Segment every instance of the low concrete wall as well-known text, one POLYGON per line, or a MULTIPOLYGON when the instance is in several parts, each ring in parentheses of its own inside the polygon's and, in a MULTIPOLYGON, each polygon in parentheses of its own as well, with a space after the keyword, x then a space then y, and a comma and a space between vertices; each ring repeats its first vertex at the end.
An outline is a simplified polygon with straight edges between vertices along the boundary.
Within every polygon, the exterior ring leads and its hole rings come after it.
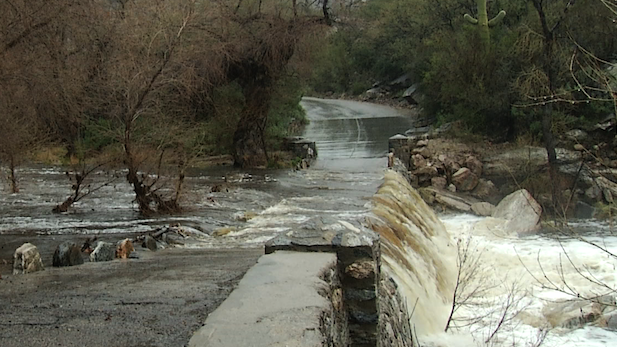
POLYGON ((230 295, 205 321, 205 325, 194 334, 189 343, 189 347, 238 347, 242 346, 263 347, 281 346, 314 347, 323 346, 323 337, 321 331, 321 323, 322 312, 330 310, 331 303, 322 295, 327 289, 327 283, 321 279, 322 273, 333 267, 337 257, 330 253, 307 253, 279 251, 261 257, 256 265, 247 272, 237 287, 230 295))
POLYGON ((197 331, 189 342, 189 347, 286 346, 370 347, 381 346, 412 346, 411 330, 406 308, 395 283, 381 273, 380 245, 378 236, 370 229, 341 232, 326 240, 322 234, 315 233, 295 234, 291 236, 279 236, 265 246, 265 254, 241 281, 238 287, 219 308, 207 318, 204 327, 197 331))

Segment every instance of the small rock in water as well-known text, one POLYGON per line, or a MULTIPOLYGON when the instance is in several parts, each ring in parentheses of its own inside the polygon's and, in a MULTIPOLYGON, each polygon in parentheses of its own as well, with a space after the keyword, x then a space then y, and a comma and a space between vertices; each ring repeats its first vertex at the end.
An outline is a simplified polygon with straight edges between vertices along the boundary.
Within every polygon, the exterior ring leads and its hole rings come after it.
POLYGON ((66 241, 58 246, 55 251, 53 257, 52 265, 55 267, 61 267, 79 265, 84 263, 81 252, 81 247, 77 246, 74 242, 66 241))
POLYGON ((134 248, 132 242, 128 238, 121 241, 119 241, 117 246, 116 253, 116 257, 123 259, 127 259, 134 250, 134 248))
POLYGON ((99 241, 96 246, 94 250, 90 255, 90 262, 96 262, 111 261, 115 258, 116 252, 116 247, 111 243, 99 241))
POLYGON ((40 254, 36 246, 30 243, 25 243, 17 249, 14 254, 13 274, 25 274, 38 271, 45 270, 41 259, 40 254))
POLYGON ((158 249, 156 241, 152 236, 148 235, 146 235, 142 243, 142 247, 150 249, 151 251, 155 251, 158 249))
POLYGON ((227 227, 216 230, 215 232, 213 232, 212 236, 217 237, 223 236, 226 235, 235 230, 235 228, 231 227, 227 227))

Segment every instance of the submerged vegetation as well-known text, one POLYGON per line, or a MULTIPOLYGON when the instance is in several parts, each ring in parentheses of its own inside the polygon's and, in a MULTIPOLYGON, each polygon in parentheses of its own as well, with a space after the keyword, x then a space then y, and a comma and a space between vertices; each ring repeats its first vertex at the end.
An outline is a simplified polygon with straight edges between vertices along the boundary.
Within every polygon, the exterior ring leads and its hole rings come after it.
MULTIPOLYGON (((8 167, 12 193, 19 190, 15 169, 35 148, 61 146, 74 164, 74 186, 80 187, 91 167, 109 165, 126 170, 126 178, 134 190, 139 209, 144 214, 178 211, 185 170, 197 157, 226 154, 232 155, 237 166, 264 166, 271 161, 270 154, 280 150, 282 139, 296 131, 307 121, 298 103, 303 93, 301 59, 295 52, 325 28, 328 21, 321 10, 299 5, 257 1, 208 1, 182 0, 145 2, 118 0, 86 1, 77 0, 23 1, 0 1, 0 160, 8 167)), ((67 206, 81 195, 80 189, 74 189, 67 206)))

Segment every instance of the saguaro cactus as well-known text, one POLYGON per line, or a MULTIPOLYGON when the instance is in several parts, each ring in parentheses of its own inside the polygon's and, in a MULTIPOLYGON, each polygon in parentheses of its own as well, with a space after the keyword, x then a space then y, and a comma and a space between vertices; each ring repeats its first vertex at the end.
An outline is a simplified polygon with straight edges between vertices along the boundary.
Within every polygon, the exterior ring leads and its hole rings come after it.
POLYGON ((479 26, 479 31, 480 37, 484 45, 486 50, 488 51, 490 47, 490 35, 489 28, 494 26, 500 22, 505 16, 506 12, 502 10, 492 19, 488 21, 487 6, 487 0, 477 0, 477 7, 478 17, 477 19, 468 14, 463 15, 465 19, 472 24, 475 24, 479 26))

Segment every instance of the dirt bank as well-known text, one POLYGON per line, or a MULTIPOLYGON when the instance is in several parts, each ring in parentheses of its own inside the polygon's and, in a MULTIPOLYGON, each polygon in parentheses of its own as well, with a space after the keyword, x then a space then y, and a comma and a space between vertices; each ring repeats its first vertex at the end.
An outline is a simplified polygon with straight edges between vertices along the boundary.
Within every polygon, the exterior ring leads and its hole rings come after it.
POLYGON ((186 346, 193 332, 203 324, 207 315, 215 309, 228 295, 245 273, 263 253, 261 249, 168 249, 155 252, 139 250, 139 259, 119 260, 102 263, 90 263, 68 268, 47 268, 42 272, 16 276, 3 274, 0 280, 0 346, 5 347, 29 346, 154 347, 186 346))

